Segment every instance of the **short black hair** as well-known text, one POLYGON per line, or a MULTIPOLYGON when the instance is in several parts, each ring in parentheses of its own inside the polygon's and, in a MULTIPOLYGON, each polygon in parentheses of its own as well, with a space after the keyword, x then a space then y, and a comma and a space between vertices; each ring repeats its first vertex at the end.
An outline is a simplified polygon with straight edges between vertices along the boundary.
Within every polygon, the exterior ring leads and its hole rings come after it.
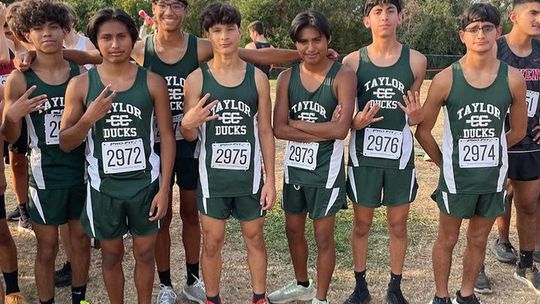
POLYGON ((317 11, 313 10, 307 10, 296 15, 291 24, 289 32, 290 38, 294 41, 292 42, 297 42, 301 31, 302 30, 307 27, 310 26, 315 28, 329 40, 331 36, 331 32, 330 27, 328 21, 325 16, 317 11))
POLYGON ((72 6, 65 2, 60 2, 60 4, 65 5, 66 8, 69 13, 69 15, 71 22, 73 28, 76 29, 78 25, 79 22, 77 14, 72 6))
MULTIPOLYGON (((183 3, 187 8, 188 6, 188 1, 186 0, 175 0, 178 2, 183 3)), ((152 0, 152 3, 155 3, 159 1, 160 0, 152 0)))
POLYGON ((402 12, 403 6, 400 0, 367 0, 364 6, 364 12, 363 10, 364 16, 366 16, 367 17, 373 8, 378 5, 394 5, 397 9, 398 13, 402 12))
POLYGON ((540 0, 513 0, 512 6, 513 8, 518 5, 528 3, 540 3, 540 0))
POLYGON ((491 4, 487 3, 475 3, 466 9, 461 17, 461 29, 465 29, 471 23, 480 21, 485 22, 490 22, 496 26, 500 26, 501 15, 499 11, 496 7, 491 4))
POLYGON ((50 0, 25 0, 20 2, 9 10, 9 23, 10 28, 16 35, 20 39, 28 43, 26 39, 25 34, 29 33, 33 27, 42 25, 48 22, 53 22, 58 24, 62 28, 68 31, 71 29, 71 20, 69 16, 69 13, 63 4, 50 0))
POLYGON ((257 20, 252 22, 248 25, 248 29, 256 32, 260 35, 264 35, 265 32, 264 25, 261 21, 257 20))
POLYGON ((97 49, 99 49, 97 41, 98 32, 102 24, 109 21, 116 21, 124 24, 127 28, 132 40, 132 47, 133 47, 138 37, 138 31, 137 26, 133 19, 124 11, 120 9, 114 8, 104 8, 97 12, 90 20, 87 26, 87 36, 97 49))
POLYGON ((201 14, 201 27, 207 32, 213 26, 217 24, 235 24, 240 28, 241 22, 241 17, 240 13, 237 8, 229 4, 221 2, 214 2, 206 7, 201 14))

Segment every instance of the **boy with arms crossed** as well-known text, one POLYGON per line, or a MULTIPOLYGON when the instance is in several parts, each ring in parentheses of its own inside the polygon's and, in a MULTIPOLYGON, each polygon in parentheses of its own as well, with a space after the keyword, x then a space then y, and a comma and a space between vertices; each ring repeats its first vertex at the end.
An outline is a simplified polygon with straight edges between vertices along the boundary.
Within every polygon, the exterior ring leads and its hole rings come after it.
POLYGON ((496 217, 504 213, 505 203, 504 199, 506 173, 508 166, 507 148, 516 144, 524 137, 526 129, 525 81, 519 71, 498 60, 493 49, 499 32, 500 14, 496 8, 490 4, 481 3, 470 6, 461 17, 460 39, 468 51, 460 60, 436 75, 432 82, 424 108, 425 120, 417 127, 416 138, 440 170, 439 186, 435 194, 436 200, 440 210, 438 235, 433 248, 433 267, 436 289, 432 304, 451 303, 448 287, 448 281, 452 260, 452 253, 458 238, 463 219, 469 219, 466 247, 463 258, 463 270, 461 287, 453 303, 480 303, 474 294, 474 283, 484 259, 487 239, 496 217), (431 133, 442 106, 445 116, 442 152, 431 133), (509 108, 509 129, 505 134, 505 117, 509 108))
POLYGON ((273 303, 287 303, 299 300, 312 300, 312 303, 328 303, 326 298, 335 264, 335 253, 334 236, 335 214, 346 204, 344 158, 344 140, 348 133, 351 123, 355 97, 356 77, 352 70, 326 57, 331 36, 330 27, 325 17, 316 11, 307 11, 297 15, 291 24, 290 37, 295 43, 302 62, 281 73, 278 80, 274 124, 274 131, 277 138, 289 140, 285 154, 285 169, 282 206, 286 217, 286 232, 295 273, 296 280, 269 295, 269 300, 273 303), (307 266, 308 250, 305 235, 305 224, 307 212, 313 221, 317 250, 317 290, 308 276, 307 266))
POLYGON ((115 304, 124 302, 124 279, 122 264, 124 252, 123 235, 129 231, 133 236, 133 252, 135 259, 135 283, 139 303, 151 303, 155 266, 154 254, 157 232, 160 226, 160 220, 166 213, 175 148, 166 84, 162 77, 130 62, 130 55, 137 36, 137 25, 124 11, 116 9, 102 9, 90 21, 88 27, 88 37, 99 50, 103 57, 103 63, 97 67, 71 81, 66 93, 66 109, 62 121, 60 144, 63 150, 70 151, 87 139, 86 157, 89 179, 86 204, 82 216, 82 222, 86 232, 100 241, 102 252, 102 269, 106 289, 111 303, 115 304), (161 138, 161 185, 158 180, 160 173, 160 158, 154 151, 154 112, 161 138))
POLYGON ((387 299, 389 303, 408 303, 402 294, 400 285, 407 246, 407 221, 410 204, 416 197, 417 186, 414 165, 414 142, 410 127, 421 122, 423 117, 418 94, 425 75, 427 60, 422 54, 403 45, 397 41, 397 28, 402 21, 402 3, 398 0, 367 0, 364 9, 364 25, 371 30, 373 40, 372 44, 346 56, 343 62, 355 70, 358 79, 357 90, 357 108, 362 110, 355 115, 352 125, 349 154, 347 192, 353 202, 355 217, 352 236, 353 255, 356 284, 354 291, 345 303, 351 304, 366 303, 371 299, 367 286, 366 277, 366 264, 368 248, 368 237, 375 209, 384 204, 387 208, 387 218, 390 237, 390 252, 391 278, 388 286, 387 299))
POLYGON ((240 14, 237 9, 227 4, 217 2, 208 6, 202 14, 202 25, 214 51, 213 59, 194 72, 186 79, 185 106, 186 113, 182 122, 181 132, 187 140, 192 141, 199 137, 200 152, 199 157, 199 168, 198 207, 201 214, 203 237, 202 270, 206 287, 207 303, 220 304, 219 285, 222 264, 221 251, 224 241, 226 220, 231 214, 240 221, 243 235, 246 244, 253 291, 252 303, 268 303, 265 296, 267 259, 263 231, 265 211, 273 206, 275 198, 274 163, 274 139, 271 124, 271 107, 268 79, 264 73, 243 61, 238 57, 238 47, 241 35, 240 14), (261 154, 263 159, 266 178, 263 185, 261 154), (209 98, 215 100, 209 103, 209 98))

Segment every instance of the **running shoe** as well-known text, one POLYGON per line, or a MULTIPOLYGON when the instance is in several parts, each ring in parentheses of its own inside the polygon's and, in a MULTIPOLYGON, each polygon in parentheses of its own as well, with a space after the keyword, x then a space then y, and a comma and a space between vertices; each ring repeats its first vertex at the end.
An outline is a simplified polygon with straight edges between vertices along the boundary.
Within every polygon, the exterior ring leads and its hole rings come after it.
POLYGON ((194 284, 191 285, 185 284, 182 291, 183 295, 188 299, 197 303, 201 304, 205 304, 206 302, 206 294, 204 282, 200 279, 194 276, 196 280, 194 284))
POLYGON ((489 294, 493 293, 489 279, 485 273, 485 269, 484 265, 482 265, 474 286, 474 291, 481 294, 489 294))
POLYGON ((158 304, 175 304, 177 296, 172 286, 167 286, 163 284, 159 284, 160 290, 158 294, 157 301, 158 304))
POLYGON ((316 294, 316 290, 314 286, 313 282, 310 278, 309 282, 309 286, 305 287, 301 285, 298 285, 296 280, 292 280, 289 284, 275 291, 268 295, 268 298, 271 303, 281 304, 282 303, 288 303, 294 301, 309 301, 313 299, 316 294))
POLYGON ((519 262, 516 266, 516 269, 514 273, 514 277, 521 282, 525 284, 530 288, 534 290, 536 293, 540 295, 540 274, 538 270, 535 265, 529 268, 523 268, 519 267, 519 262))
POLYGON ((518 256, 517 252, 513 246, 509 243, 503 243, 499 242, 499 239, 496 239, 492 244, 490 247, 491 251, 495 256, 498 261, 504 263, 515 264, 518 258, 518 256))

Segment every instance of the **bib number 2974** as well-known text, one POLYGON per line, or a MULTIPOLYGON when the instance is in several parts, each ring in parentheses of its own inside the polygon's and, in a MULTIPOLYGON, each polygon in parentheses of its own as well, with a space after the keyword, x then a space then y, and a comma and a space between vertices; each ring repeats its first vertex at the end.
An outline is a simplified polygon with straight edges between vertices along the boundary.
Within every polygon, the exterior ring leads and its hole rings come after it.
POLYGON ((109 174, 128 172, 137 171, 146 169, 146 160, 142 138, 130 140, 111 142, 102 142, 102 153, 104 173, 109 174))
POLYGON ((479 138, 477 139, 459 139, 459 162, 460 168, 471 168, 494 167, 498 166, 499 162, 499 138, 479 138))

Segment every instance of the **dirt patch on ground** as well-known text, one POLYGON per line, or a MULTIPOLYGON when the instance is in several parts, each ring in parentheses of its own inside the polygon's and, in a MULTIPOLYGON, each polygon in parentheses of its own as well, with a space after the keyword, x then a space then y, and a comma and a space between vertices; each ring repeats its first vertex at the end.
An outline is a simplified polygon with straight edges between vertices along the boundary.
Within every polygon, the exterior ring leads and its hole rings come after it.
MULTIPOLYGON (((436 204, 430 200, 429 196, 436 186, 439 171, 433 163, 424 161, 420 155, 416 159, 419 188, 417 199, 412 205, 409 223, 409 245, 402 285, 404 293, 412 303, 425 303, 433 297, 434 287, 431 260, 431 249, 436 235, 438 210, 436 204)), ((232 220, 228 224, 227 240, 223 253, 224 262, 221 293, 226 303, 248 303, 251 293, 245 248, 241 237, 238 223, 232 220)), ((294 278, 283 227, 283 214, 278 205, 268 215, 266 227, 266 237, 269 256, 268 275, 268 290, 273 291, 294 278)), ((389 277, 388 254, 388 237, 385 219, 385 210, 381 209, 376 214, 370 238, 370 247, 368 259, 368 281, 373 298, 372 303, 386 303, 384 298, 389 277)), ((329 296, 330 303, 342 303, 348 296, 354 285, 350 240, 350 233, 352 225, 352 209, 338 213, 336 224, 337 262, 329 296)), ((520 284, 512 277, 514 266, 498 263, 488 251, 486 258, 486 269, 495 291, 493 295, 479 296, 484 303, 540 303, 534 293, 520 284)), ((18 248, 20 283, 22 289, 32 302, 37 301, 35 288, 33 266, 35 255, 35 240, 31 235, 18 233, 15 224, 9 223, 18 248)), ((178 194, 175 190, 173 222, 171 226, 172 246, 172 278, 177 291, 181 290, 184 282, 185 262, 181 241, 181 222, 178 213, 179 208, 178 194)), ((87 296, 94 303, 108 303, 101 275, 100 250, 92 250, 92 262, 87 296)), ((126 239, 125 244, 126 254, 124 262, 124 270, 126 278, 125 303, 136 303, 136 295, 133 282, 134 261, 131 254, 132 246, 131 239, 126 239)), ((454 263, 450 283, 450 290, 458 290, 461 278, 461 265, 466 225, 465 221, 460 241, 454 252, 454 263)), ((281 192, 282 166, 284 143, 278 140, 276 149, 278 192, 281 192)), ((307 232, 310 246, 310 264, 311 274, 314 278, 315 249, 309 220, 307 232)), ((56 296, 57 304, 71 303, 70 288, 58 288, 56 296)), ((7 210, 12 210, 15 204, 14 194, 9 188, 7 192, 7 210)), ((510 239, 514 244, 518 244, 514 220, 510 239)), ((440 140, 442 119, 439 119, 435 132, 440 140)), ((425 81, 421 95, 426 96, 426 91, 429 81, 425 81)), ((57 262, 57 267, 61 266, 64 258, 61 252, 57 262)), ((158 280, 156 275, 154 294, 158 293, 158 280)), ((177 303, 191 303, 180 296, 177 303)), ((494 228, 490 242, 496 237, 494 228)))

